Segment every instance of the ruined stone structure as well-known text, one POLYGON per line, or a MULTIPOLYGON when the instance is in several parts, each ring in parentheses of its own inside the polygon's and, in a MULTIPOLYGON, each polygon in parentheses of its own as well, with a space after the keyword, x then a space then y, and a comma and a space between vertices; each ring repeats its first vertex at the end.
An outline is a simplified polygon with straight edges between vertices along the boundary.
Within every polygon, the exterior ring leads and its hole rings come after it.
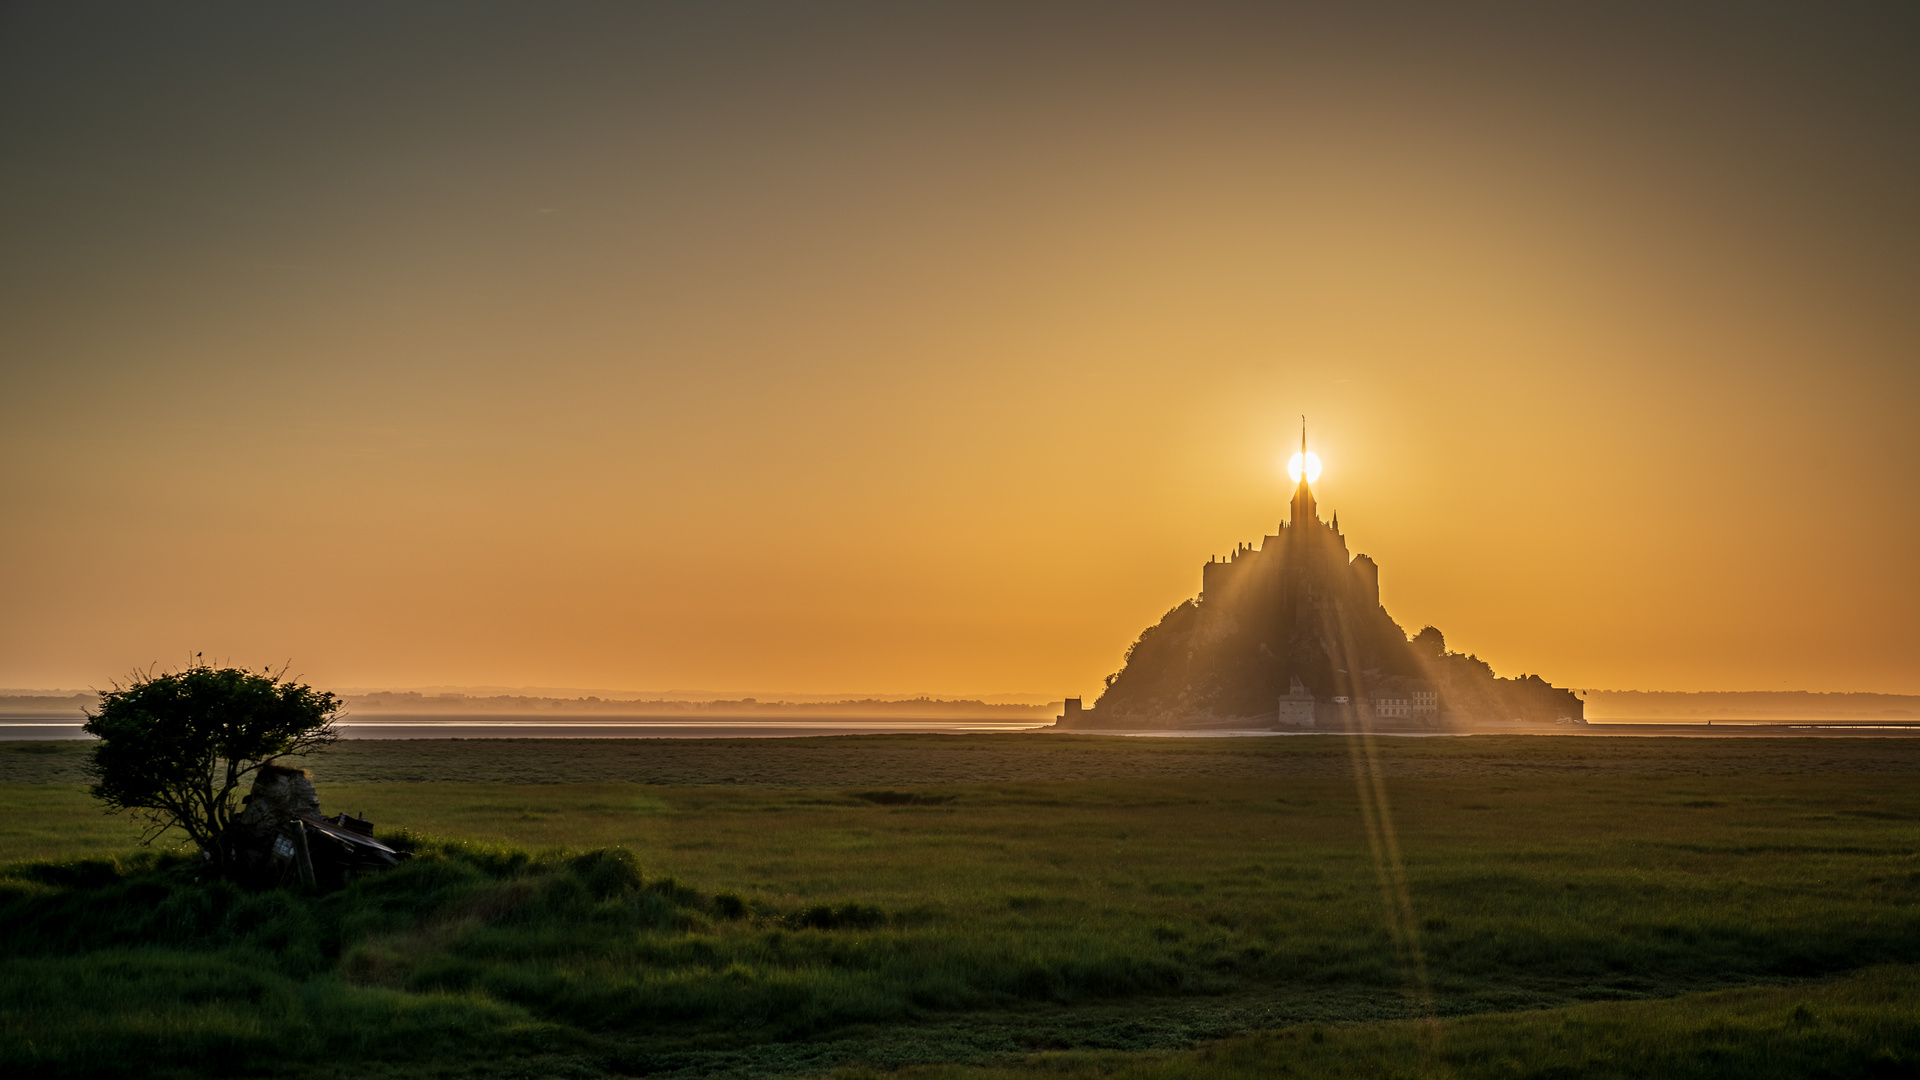
POLYGON ((1225 559, 1212 559, 1203 567, 1201 595, 1172 609, 1134 644, 1094 707, 1082 710, 1075 700, 1057 726, 1065 728, 1274 727, 1309 730, 1425 729, 1480 720, 1581 718, 1580 700, 1537 679, 1498 680, 1482 661, 1428 647, 1442 638, 1429 629, 1417 649, 1379 603, 1379 568, 1365 554, 1351 555, 1337 520, 1321 521, 1310 481, 1303 472, 1292 497, 1290 519, 1258 544, 1242 544, 1225 559))
POLYGON ((359 876, 394 866, 409 856, 375 840, 371 823, 343 812, 332 818, 321 817, 318 794, 307 770, 266 764, 257 773, 243 810, 233 821, 222 838, 234 861, 233 872, 242 882, 259 887, 296 883, 315 888, 342 888, 359 876))

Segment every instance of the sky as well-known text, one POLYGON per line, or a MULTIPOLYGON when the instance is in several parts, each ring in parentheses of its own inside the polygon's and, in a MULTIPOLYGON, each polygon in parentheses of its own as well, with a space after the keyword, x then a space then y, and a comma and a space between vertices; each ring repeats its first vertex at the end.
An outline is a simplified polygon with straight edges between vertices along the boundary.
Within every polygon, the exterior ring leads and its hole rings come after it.
POLYGON ((0 20, 0 687, 93 687, 190 656, 291 669, 322 686, 517 685, 1092 697, 1140 631, 1198 589, 1201 565, 1283 520, 1302 414, 1350 546, 1380 563, 1383 604, 1408 632, 1437 624, 1453 648, 1566 687, 1920 691, 1920 10, 1909 4, 543 4, 5 4, 0 20))

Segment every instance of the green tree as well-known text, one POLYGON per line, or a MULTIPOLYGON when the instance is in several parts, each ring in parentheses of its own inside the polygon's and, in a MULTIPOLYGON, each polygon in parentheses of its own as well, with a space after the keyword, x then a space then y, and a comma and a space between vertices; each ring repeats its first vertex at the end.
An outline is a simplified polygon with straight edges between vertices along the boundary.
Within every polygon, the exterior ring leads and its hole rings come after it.
POLYGON ((1412 638, 1412 644, 1417 654, 1429 658, 1440 658, 1447 654, 1444 636, 1438 628, 1428 625, 1412 638))
POLYGON ((215 866, 224 869, 231 863, 225 840, 227 828, 239 811, 240 789, 254 772, 278 759, 320 751, 339 737, 332 723, 342 704, 336 696, 284 678, 284 674, 197 665, 178 672, 139 675, 128 685, 102 693, 98 711, 91 714, 83 729, 97 738, 87 770, 94 782, 89 791, 112 812, 135 812, 151 826, 143 838, 148 843, 172 827, 183 830, 215 866))

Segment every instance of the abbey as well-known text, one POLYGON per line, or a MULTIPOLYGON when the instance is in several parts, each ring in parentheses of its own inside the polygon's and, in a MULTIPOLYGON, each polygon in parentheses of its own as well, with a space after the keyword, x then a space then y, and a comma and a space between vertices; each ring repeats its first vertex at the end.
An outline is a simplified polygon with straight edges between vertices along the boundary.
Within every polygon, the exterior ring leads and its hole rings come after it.
POLYGON ((1058 726, 1067 728, 1273 727, 1298 730, 1429 729, 1493 720, 1581 721, 1582 701, 1534 676, 1498 680, 1484 661, 1448 652, 1439 631, 1429 628, 1410 641, 1379 602, 1379 569, 1367 555, 1351 555, 1337 520, 1321 521, 1309 478, 1303 471, 1292 497, 1290 519, 1257 545, 1247 544, 1203 566, 1201 595, 1177 606, 1139 636, 1093 709, 1071 700, 1058 726))

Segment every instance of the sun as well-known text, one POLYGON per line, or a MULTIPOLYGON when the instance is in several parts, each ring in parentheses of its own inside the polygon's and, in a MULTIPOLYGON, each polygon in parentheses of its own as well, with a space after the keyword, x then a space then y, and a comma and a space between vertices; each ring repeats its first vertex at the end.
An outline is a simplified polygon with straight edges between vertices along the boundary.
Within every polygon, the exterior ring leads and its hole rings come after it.
POLYGON ((1306 480, 1310 483, 1317 482, 1321 474, 1322 464, 1317 454, 1310 452, 1301 453, 1297 452, 1288 460, 1287 471, 1290 478, 1295 484, 1300 481, 1304 465, 1306 480))

